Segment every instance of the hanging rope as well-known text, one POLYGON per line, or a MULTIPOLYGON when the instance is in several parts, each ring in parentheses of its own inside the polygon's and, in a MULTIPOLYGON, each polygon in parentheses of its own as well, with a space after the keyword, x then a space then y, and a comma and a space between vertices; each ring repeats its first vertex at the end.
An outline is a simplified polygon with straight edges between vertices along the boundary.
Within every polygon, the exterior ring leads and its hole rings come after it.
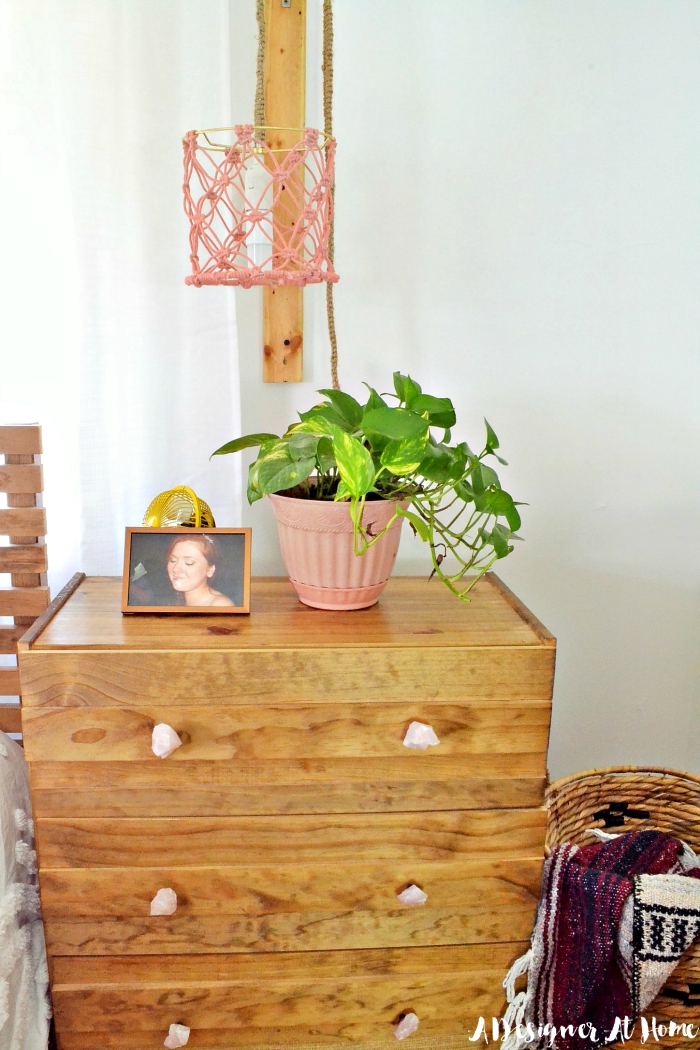
POLYGON ((256 0, 256 15, 258 30, 258 47, 256 69, 256 89, 254 109, 254 122, 257 129, 265 126, 265 98, 264 65, 266 35, 265 28, 265 0, 256 0))
MULTIPOLYGON (((332 0, 323 0, 323 95, 324 129, 326 136, 332 137, 333 67, 333 23, 332 0)), ((326 297, 328 328, 331 350, 330 369, 333 389, 340 389, 338 377, 338 352, 334 312, 333 285, 329 282, 326 287, 326 297)), ((333 206, 328 246, 328 255, 332 265, 334 258, 335 183, 332 189, 333 206)))

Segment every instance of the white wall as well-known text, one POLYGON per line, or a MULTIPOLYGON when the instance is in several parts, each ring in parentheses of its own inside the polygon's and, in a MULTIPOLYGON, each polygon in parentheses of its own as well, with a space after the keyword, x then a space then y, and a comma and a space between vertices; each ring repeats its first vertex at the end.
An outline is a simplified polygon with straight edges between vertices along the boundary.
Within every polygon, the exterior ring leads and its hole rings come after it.
MULTIPOLYGON (((341 275, 337 298, 341 385, 358 396, 362 379, 386 390, 394 369, 409 370, 430 392, 453 397, 460 421, 457 435, 478 443, 484 414, 498 432, 509 466, 503 484, 525 501, 523 543, 500 568, 501 575, 559 638, 550 767, 553 776, 598 765, 658 763, 700 773, 698 473, 700 154, 697 141, 700 112, 700 4, 681 0, 336 0, 337 267, 341 275)), ((237 292, 244 431, 282 429, 329 381, 321 288, 306 291, 306 381, 299 386, 262 385, 260 293, 237 292)), ((233 120, 250 120, 255 42, 251 0, 232 0, 234 65, 233 120)), ((255 571, 282 571, 270 509, 258 503, 243 513, 253 527, 255 571)), ((310 0, 309 121, 318 120, 320 0, 310 0)), ((425 550, 406 536, 397 571, 427 571, 425 550)))

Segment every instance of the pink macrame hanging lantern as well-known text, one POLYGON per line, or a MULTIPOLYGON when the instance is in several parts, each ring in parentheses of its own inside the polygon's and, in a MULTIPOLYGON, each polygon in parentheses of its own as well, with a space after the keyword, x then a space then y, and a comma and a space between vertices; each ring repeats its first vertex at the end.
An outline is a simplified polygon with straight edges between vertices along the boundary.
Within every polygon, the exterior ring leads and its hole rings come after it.
POLYGON ((265 129, 247 125, 189 133, 184 138, 184 207, 190 223, 190 256, 193 273, 185 279, 188 285, 301 285, 338 281, 328 249, 332 222, 335 140, 307 127, 299 144, 283 151, 271 149, 264 140, 265 129), (208 136, 232 130, 236 140, 230 145, 219 144, 208 136))

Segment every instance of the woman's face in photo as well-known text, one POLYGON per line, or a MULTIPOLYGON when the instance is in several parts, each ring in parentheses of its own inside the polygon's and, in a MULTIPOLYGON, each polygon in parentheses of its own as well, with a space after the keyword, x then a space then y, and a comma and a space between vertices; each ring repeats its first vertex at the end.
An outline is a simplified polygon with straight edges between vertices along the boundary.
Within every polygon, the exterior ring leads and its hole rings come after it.
POLYGON ((214 574, 215 566, 209 564, 199 546, 191 541, 184 540, 177 543, 173 549, 168 559, 167 572, 174 590, 182 593, 195 589, 205 583, 214 574))

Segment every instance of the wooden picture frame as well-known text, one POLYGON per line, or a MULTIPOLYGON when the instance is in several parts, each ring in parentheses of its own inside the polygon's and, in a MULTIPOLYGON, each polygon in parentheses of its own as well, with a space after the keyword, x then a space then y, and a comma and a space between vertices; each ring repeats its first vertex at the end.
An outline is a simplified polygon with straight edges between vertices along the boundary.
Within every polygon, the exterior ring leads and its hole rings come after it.
POLYGON ((211 615, 250 614, 251 541, 252 530, 248 528, 128 527, 126 531, 122 596, 122 614, 158 613, 163 614, 206 614, 211 615), (197 604, 189 604, 193 594, 207 600, 197 604), (189 543, 189 547, 174 548, 189 543))

